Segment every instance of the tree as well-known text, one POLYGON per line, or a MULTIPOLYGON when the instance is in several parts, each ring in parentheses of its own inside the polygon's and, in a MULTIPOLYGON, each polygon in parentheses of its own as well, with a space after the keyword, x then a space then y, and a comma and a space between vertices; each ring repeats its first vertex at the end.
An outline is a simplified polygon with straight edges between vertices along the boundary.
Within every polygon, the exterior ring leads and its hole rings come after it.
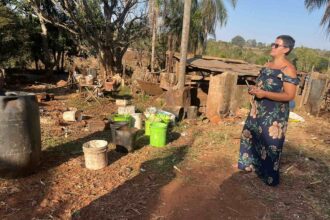
POLYGON ((41 2, 47 2, 47 6, 57 13, 48 14, 45 7, 40 7, 38 12, 43 20, 67 31, 74 35, 83 44, 85 44, 90 51, 95 51, 100 61, 104 68, 107 75, 111 75, 122 71, 122 58, 130 44, 135 40, 143 36, 147 33, 146 20, 146 13, 143 11, 145 3, 144 1, 134 0, 49 0, 26 0, 30 4, 41 2))
POLYGON ((235 36, 231 41, 231 43, 240 47, 243 47, 245 44, 245 39, 241 36, 237 35, 239 36, 235 36))
POLYGON ((187 58, 187 53, 189 37, 190 22, 191 6, 191 0, 185 0, 184 8, 183 25, 182 29, 181 48, 181 53, 180 60, 179 73, 177 87, 179 89, 183 89, 185 85, 186 62, 187 58))
POLYGON ((257 43, 257 47, 261 48, 266 46, 265 43, 259 42, 257 43))
POLYGON ((313 50, 308 48, 302 47, 298 48, 297 47, 294 51, 297 58, 297 66, 298 70, 308 72, 313 71, 316 66, 317 66, 318 62, 318 57, 317 53, 313 50))
POLYGON ((159 14, 159 8, 158 1, 154 0, 149 0, 149 23, 151 28, 152 36, 152 44, 151 63, 151 72, 154 72, 155 58, 156 54, 155 50, 156 44, 156 38, 158 26, 158 22, 157 22, 159 14))
POLYGON ((0 60, 0 67, 4 67, 8 68, 13 67, 23 67, 30 61, 32 56, 31 49, 31 45, 33 42, 30 35, 36 33, 37 31, 28 19, 21 17, 16 14, 11 10, 3 5, 0 4, 0 60))
POLYGON ((256 47, 257 45, 257 43, 255 39, 250 39, 246 41, 247 46, 252 47, 256 47))
POLYGON ((44 14, 47 10, 47 12, 51 11, 50 7, 48 6, 51 6, 50 2, 44 1, 29 1, 30 5, 29 5, 32 9, 34 13, 37 17, 39 21, 41 29, 41 34, 42 44, 44 55, 43 63, 45 64, 45 69, 48 70, 52 70, 54 66, 54 64, 51 60, 51 57, 49 49, 48 40, 48 30, 46 25, 46 21, 43 16, 42 14, 42 10, 44 10, 44 14))
POLYGON ((327 29, 327 33, 330 34, 330 0, 305 0, 305 7, 310 11, 312 11, 316 9, 319 9, 325 6, 325 11, 320 23, 320 25, 325 27, 327 29))
MULTIPOLYGON (((200 54, 203 54, 206 48, 207 38, 209 34, 215 37, 215 32, 217 23, 218 24, 220 24, 220 27, 225 26, 227 22, 228 18, 228 16, 226 8, 223 0, 201 0, 203 1, 198 1, 195 3, 197 6, 197 10, 195 10, 194 14, 199 14, 199 12, 201 16, 193 16, 198 21, 194 21, 194 24, 202 24, 198 27, 197 25, 196 29, 201 29, 200 32, 200 38, 198 43, 201 44, 201 50, 200 54)), ((229 3, 235 8, 237 1, 238 0, 230 0, 229 3)))
MULTIPOLYGON (((76 46, 74 39, 64 30, 58 28, 47 22, 42 13, 42 12, 48 16, 50 15, 55 16, 59 16, 59 15, 52 5, 50 0, 37 1, 35 0, 26 1, 28 0, 12 0, 10 1, 3 1, 6 8, 18 17, 20 21, 19 23, 24 25, 20 27, 20 31, 26 30, 26 36, 29 39, 22 45, 27 45, 31 61, 25 58, 27 62, 34 61, 37 69, 39 68, 39 59, 44 65, 46 70, 51 73, 55 66, 59 70, 63 70, 65 52, 67 52, 76 46)), ((12 33, 14 36, 16 30, 12 33)))
MULTIPOLYGON (((223 0, 192 0, 191 16, 189 42, 189 51, 196 53, 197 49, 200 54, 203 54, 206 48, 207 38, 208 35, 215 35, 215 30, 217 25, 223 26, 226 25, 228 16, 226 8, 223 0)), ((168 44, 175 48, 174 46, 181 35, 182 30, 183 6, 184 0, 163 0, 161 7, 161 14, 164 20, 164 25, 163 30, 168 34, 169 38, 169 43, 168 44)), ((230 4, 235 7, 237 0, 229 0, 230 4)))

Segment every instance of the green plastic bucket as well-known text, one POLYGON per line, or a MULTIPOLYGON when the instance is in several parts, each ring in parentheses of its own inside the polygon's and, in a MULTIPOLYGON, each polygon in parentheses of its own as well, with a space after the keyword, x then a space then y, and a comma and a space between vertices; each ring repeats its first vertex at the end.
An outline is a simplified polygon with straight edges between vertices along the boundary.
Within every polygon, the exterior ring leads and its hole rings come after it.
POLYGON ((161 122, 161 119, 156 116, 157 115, 153 115, 149 117, 145 122, 145 134, 146 136, 150 136, 150 127, 151 123, 157 122, 161 122))
POLYGON ((115 122, 128 122, 129 124, 129 126, 131 126, 132 118, 130 115, 124 114, 115 114, 112 116, 112 120, 115 122))
POLYGON ((145 134, 146 136, 150 136, 150 127, 151 121, 147 120, 145 122, 145 134))
POLYGON ((150 145, 154 147, 162 147, 166 145, 167 128, 167 124, 159 122, 154 122, 150 124, 150 145))
POLYGON ((163 123, 168 124, 170 123, 171 119, 169 115, 163 114, 157 114, 156 117, 160 119, 163 123))

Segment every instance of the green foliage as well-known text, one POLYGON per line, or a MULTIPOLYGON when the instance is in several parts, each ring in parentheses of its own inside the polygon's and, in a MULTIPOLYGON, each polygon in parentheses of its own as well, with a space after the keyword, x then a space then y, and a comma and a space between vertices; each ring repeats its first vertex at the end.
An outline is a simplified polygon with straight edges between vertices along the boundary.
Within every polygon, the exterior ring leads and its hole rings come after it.
POLYGON ((146 29, 146 17, 143 11, 143 6, 146 2, 134 1, 111 1, 87 0, 89 1, 71 0, 14 0, 6 1, 7 9, 12 11, 18 17, 27 22, 29 21, 34 23, 33 28, 40 32, 29 32, 32 41, 37 43, 31 43, 31 53, 34 61, 40 59, 48 69, 58 66, 63 57, 63 54, 69 54, 75 51, 77 42, 80 48, 85 48, 89 54, 97 54, 107 73, 117 72, 121 72, 122 68, 122 58, 127 49, 136 39, 145 37, 146 29))
POLYGON ((231 41, 232 44, 242 47, 245 45, 245 39, 243 37, 238 35, 239 36, 235 36, 231 41))
MULTIPOLYGON (((23 7, 22 2, 11 1, 16 3, 16 7, 14 11, 14 6, 7 7, 3 5, 0 8, 0 65, 6 68, 24 68, 28 66, 33 62, 38 63, 39 60, 44 62, 45 53, 41 43, 42 41, 40 25, 38 20, 30 14, 30 9, 27 7, 23 7)), ((76 45, 74 40, 67 32, 57 28, 51 24, 46 24, 48 32, 47 37, 49 53, 53 55, 51 60, 58 69, 60 65, 60 55, 64 53, 71 54, 75 54, 76 45)))
POLYGON ((310 11, 312 11, 316 9, 320 9, 324 8, 325 10, 322 18, 321 19, 320 25, 324 26, 326 29, 328 36, 330 33, 330 4, 329 0, 305 0, 305 7, 310 11))
POLYGON ((257 41, 254 39, 250 39, 246 41, 246 46, 251 47, 256 47, 257 45, 257 41))
MULTIPOLYGON (((223 0, 192 0, 191 19, 190 23, 189 44, 189 51, 202 54, 205 49, 208 34, 209 35, 213 36, 215 35, 216 25, 219 24, 222 26, 226 24, 228 15, 227 16, 227 11, 223 0)), ((161 29, 163 34, 166 35, 172 34, 177 40, 177 48, 179 48, 179 39, 181 39, 182 26, 183 20, 183 0, 165 0, 160 4, 161 14, 165 23, 161 29)), ((230 0, 229 2, 231 6, 235 7, 237 0, 230 0)))
POLYGON ((32 56, 30 48, 32 44, 29 33, 34 31, 33 27, 25 20, 16 15, 4 6, 0 6, 0 59, 0 66, 6 67, 25 66, 29 60, 32 56))

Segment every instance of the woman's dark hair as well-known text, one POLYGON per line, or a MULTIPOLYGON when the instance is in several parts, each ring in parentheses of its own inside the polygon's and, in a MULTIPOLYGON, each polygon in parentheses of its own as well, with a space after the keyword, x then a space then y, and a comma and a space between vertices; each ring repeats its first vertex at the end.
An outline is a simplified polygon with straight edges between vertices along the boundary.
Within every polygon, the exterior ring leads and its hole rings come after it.
POLYGON ((285 52, 285 55, 288 55, 293 49, 295 45, 295 41, 291 36, 287 35, 281 35, 277 37, 277 39, 281 39, 282 40, 285 47, 289 48, 289 50, 286 54, 285 52))

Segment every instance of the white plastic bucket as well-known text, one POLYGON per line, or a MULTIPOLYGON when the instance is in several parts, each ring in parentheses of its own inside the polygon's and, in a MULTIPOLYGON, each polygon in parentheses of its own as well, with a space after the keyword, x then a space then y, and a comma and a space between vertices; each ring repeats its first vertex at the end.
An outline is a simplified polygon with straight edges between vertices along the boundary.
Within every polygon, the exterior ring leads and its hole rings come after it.
POLYGON ((108 165, 107 149, 108 142, 103 140, 93 140, 88 142, 87 142, 83 145, 83 149, 85 161, 85 165, 87 169, 94 170, 102 169, 108 165))
POLYGON ((136 129, 141 129, 142 127, 142 113, 133 113, 135 114, 131 114, 131 115, 133 119, 133 127, 138 128, 136 129))

